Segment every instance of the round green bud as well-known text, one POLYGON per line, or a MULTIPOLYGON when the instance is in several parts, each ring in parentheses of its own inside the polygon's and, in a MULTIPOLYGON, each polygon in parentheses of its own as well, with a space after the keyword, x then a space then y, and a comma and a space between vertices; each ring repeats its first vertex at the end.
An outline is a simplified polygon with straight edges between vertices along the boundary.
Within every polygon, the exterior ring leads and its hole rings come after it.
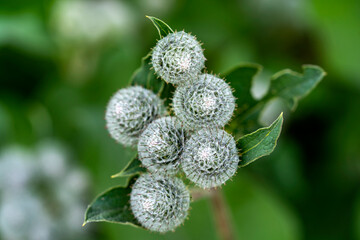
POLYGON ((112 138, 113 138, 118 142, 126 146, 132 146, 137 144, 139 136, 148 124, 165 113, 165 107, 159 97, 149 90, 139 86, 133 86, 127 88, 121 89, 113 96, 108 104, 105 117, 107 128, 112 138))
POLYGON ((138 147, 138 155, 139 159, 142 163, 150 172, 162 174, 176 174, 180 164, 180 158, 185 142, 185 132, 180 122, 174 117, 163 117, 152 122, 144 131, 139 138, 138 147))
POLYGON ((138 178, 133 186, 130 198, 130 203, 132 211, 135 217, 143 227, 152 231, 161 232, 165 232, 173 230, 178 226, 183 223, 187 216, 190 203, 190 194, 183 182, 179 178, 173 177, 167 177, 160 175, 143 174, 138 178))
POLYGON ((235 174, 238 167, 239 158, 234 138, 231 135, 224 131, 219 129, 201 129, 193 134, 186 143, 182 156, 181 163, 182 168, 185 173, 186 177, 200 187, 205 189, 219 186, 223 184, 235 174))
POLYGON ((173 100, 173 106, 175 114, 186 126, 189 129, 194 129, 212 126, 217 127, 223 127, 231 118, 235 108, 235 99, 232 93, 232 89, 230 87, 224 80, 209 74, 202 74, 197 81, 192 82, 194 83, 180 86, 176 89, 173 100))
POLYGON ((152 52, 152 64, 157 75, 167 82, 178 85, 197 78, 203 68, 204 68, 205 58, 200 44, 195 37, 183 31, 170 34, 158 41, 152 52))

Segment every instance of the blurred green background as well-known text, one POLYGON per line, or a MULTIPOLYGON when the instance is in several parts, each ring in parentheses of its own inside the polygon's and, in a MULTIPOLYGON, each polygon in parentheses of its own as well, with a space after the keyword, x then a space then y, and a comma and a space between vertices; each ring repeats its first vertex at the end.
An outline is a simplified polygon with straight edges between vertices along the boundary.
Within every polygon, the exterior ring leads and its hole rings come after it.
MULTIPOLYGON (((311 240, 360 239, 360 25, 360 0, 240 0, 235 1, 197 0, 105 0, 101 1, 71 0, 6 0, 0 2, 0 152, 15 144, 31 149, 40 142, 49 139, 55 140, 66 146, 71 155, 71 164, 78 166, 88 173, 90 189, 87 202, 107 188, 123 183, 121 179, 110 179, 110 175, 119 171, 134 153, 134 149, 125 149, 110 138, 105 128, 104 114, 107 101, 117 89, 126 86, 133 72, 140 64, 140 60, 156 42, 157 32, 145 15, 155 16, 164 20, 174 29, 192 32, 203 42, 207 59, 207 69, 216 73, 224 72, 238 63, 255 62, 264 66, 264 72, 255 80, 254 95, 261 95, 266 89, 270 75, 287 67, 301 72, 301 64, 316 64, 324 68, 328 75, 311 94, 300 102, 296 112, 291 113, 279 103, 273 103, 262 118, 263 123, 269 123, 280 110, 285 111, 284 128, 277 147, 272 155, 238 171, 237 176, 223 187, 234 227, 238 239, 255 240, 291 240, 306 239, 311 240)), ((80 230, 90 239, 218 239, 209 200, 201 200, 192 204, 189 220, 173 233, 161 235, 122 225, 100 223, 87 225, 80 230)))

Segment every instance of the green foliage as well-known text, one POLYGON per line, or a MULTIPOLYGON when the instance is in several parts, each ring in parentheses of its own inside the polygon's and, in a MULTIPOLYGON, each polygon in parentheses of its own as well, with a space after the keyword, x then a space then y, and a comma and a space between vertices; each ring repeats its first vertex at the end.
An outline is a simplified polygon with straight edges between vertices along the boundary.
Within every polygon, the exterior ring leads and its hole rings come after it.
MULTIPOLYGON (((311 65, 303 65, 304 73, 302 74, 289 70, 284 70, 277 73, 271 78, 271 82, 269 90, 263 98, 258 100, 252 96, 251 91, 254 77, 263 69, 259 64, 244 64, 238 66, 222 76, 226 79, 235 90, 234 95, 237 99, 237 109, 234 117, 228 128, 233 134, 238 135, 245 133, 250 133, 237 138, 237 147, 241 156, 239 167, 243 167, 264 156, 271 154, 276 146, 279 137, 281 132, 283 121, 283 113, 268 127, 259 128, 258 118, 268 102, 275 98, 282 98, 292 110, 295 110, 298 100, 307 95, 321 80, 325 76, 325 72, 319 67, 311 65)), ((118 173, 112 176, 112 178, 123 177, 130 179, 126 187, 118 187, 111 189, 97 197, 91 205, 87 209, 85 217, 85 223, 102 221, 129 224, 133 226, 139 226, 131 212, 129 202, 129 196, 134 179, 138 175, 146 171, 141 165, 141 163, 136 156, 118 173)), ((142 59, 141 67, 135 71, 129 85, 140 85, 155 92, 162 98, 170 99, 173 93, 174 87, 157 78, 150 64, 151 58, 151 52, 142 59)), ((157 29, 161 38, 174 31, 167 24, 159 19, 152 17, 148 17, 157 29)))
POLYGON ((126 224, 133 226, 141 227, 133 215, 130 208, 130 197, 131 187, 135 181, 135 178, 132 178, 127 187, 120 186, 108 190, 96 197, 94 201, 89 205, 85 214, 85 218, 83 226, 90 222, 106 222, 126 224))
POLYGON ((322 79, 325 75, 325 73, 320 67, 312 65, 304 65, 303 68, 304 73, 300 74, 291 70, 287 69, 279 72, 274 75, 271 80, 270 88, 268 94, 263 99, 271 99, 277 97, 282 98, 287 104, 291 110, 295 110, 297 106, 298 100, 304 97, 311 92, 322 79))
MULTIPOLYGON (((165 106, 169 106, 171 97, 175 89, 173 85, 168 84, 156 76, 154 71, 151 65, 151 51, 147 55, 142 58, 141 65, 134 73, 131 79, 130 85, 139 85, 151 90, 158 94, 161 98, 165 100, 165 106)), ((152 22, 157 29, 159 33, 160 38, 164 37, 173 31, 166 23, 159 19, 151 16, 147 16, 152 22)))
POLYGON ((151 59, 151 53, 149 53, 144 57, 142 58, 141 65, 134 73, 131 79, 130 84, 135 86, 138 85, 151 90, 155 93, 161 94, 165 84, 162 80, 156 77, 153 69, 151 69, 150 61, 151 59))
POLYGON ((252 82, 254 78, 261 70, 261 66, 253 64, 252 65, 246 64, 248 65, 240 65, 226 74, 224 76, 235 90, 234 94, 237 99, 237 110, 235 114, 233 123, 230 125, 229 129, 236 131, 234 132, 249 133, 260 127, 258 122, 260 114, 261 114, 267 104, 275 98, 279 98, 286 102, 289 108, 294 111, 299 100, 311 92, 326 74, 320 67, 312 65, 303 65, 304 74, 301 74, 288 69, 279 72, 273 75, 268 92, 261 100, 255 100, 251 93, 252 82))
POLYGON ((160 38, 164 37, 170 33, 172 33, 174 32, 168 24, 167 24, 163 21, 155 17, 149 16, 145 16, 148 18, 149 18, 157 29, 159 34, 160 38))
POLYGON ((244 167, 256 160, 264 156, 269 155, 273 151, 276 146, 277 141, 280 135, 281 130, 283 121, 283 114, 279 114, 281 115, 268 127, 262 128, 252 133, 246 135, 240 138, 237 143, 237 146, 241 155, 241 159, 239 165, 240 167, 244 167))
MULTIPOLYGON (((119 146, 110 138, 104 126, 104 106, 115 89, 126 87, 135 69, 140 66, 141 56, 145 56, 155 39, 160 39, 156 28, 151 29, 150 20, 140 18, 146 14, 164 16, 174 31, 183 29, 198 36, 204 43, 208 71, 218 74, 237 63, 258 62, 264 66, 264 72, 255 76, 253 93, 268 87, 272 74, 287 67, 302 74, 301 63, 313 63, 323 67, 330 75, 307 97, 302 99, 297 112, 291 113, 286 107, 286 102, 279 98, 265 104, 265 111, 260 111, 260 118, 263 125, 258 124, 255 110, 253 120, 240 122, 242 115, 238 115, 225 129, 237 139, 263 126, 269 126, 280 112, 284 111, 285 124, 275 151, 262 159, 266 160, 239 170, 237 175, 221 190, 225 192, 233 226, 239 239, 256 240, 260 239, 275 240, 360 239, 360 202, 358 197, 360 169, 359 127, 360 117, 359 105, 360 99, 360 48, 356 47, 360 41, 360 1, 346 0, 339 2, 335 0, 293 1, 280 0, 268 1, 243 0, 240 5, 233 1, 188 1, 156 0, 117 1, 124 7, 121 15, 116 15, 113 19, 121 18, 127 21, 125 30, 117 28, 110 37, 95 45, 86 37, 70 42, 62 36, 53 13, 57 11, 56 5, 64 1, 17 0, 13 1, 1 1, 0 14, 0 143, 2 149, 11 144, 24 144, 32 146, 42 139, 52 138, 69 144, 74 163, 79 163, 89 171, 91 193, 82 196, 87 199, 113 186, 123 185, 127 177, 110 179, 109 175, 117 173, 133 159, 136 150, 119 146), (292 215, 294 221, 285 217, 284 212, 292 215)), ((153 239, 218 239, 208 198, 191 203, 190 219, 174 233, 160 235, 126 225, 112 224, 89 224, 82 230, 78 224, 71 224, 76 230, 90 235, 86 239, 153 239)), ((171 97, 171 85, 165 84, 162 93, 171 97)), ((53 186, 52 193, 62 194, 58 186, 53 186)), ((234 88, 236 83, 246 82, 235 78, 230 84, 234 88)), ((69 210, 64 214, 73 219, 73 211, 69 210)), ((99 29, 90 28, 90 36, 99 29)), ((102 21, 97 21, 97 27, 103 28, 102 21)), ((96 14, 89 14, 90 19, 96 18, 96 14)), ((84 24, 92 22, 82 18, 84 24)))
POLYGON ((242 64, 244 65, 239 65, 222 76, 229 82, 230 82, 231 86, 235 90, 234 94, 236 95, 237 100, 236 102, 238 106, 235 115, 240 115, 257 102, 253 97, 251 93, 251 89, 254 77, 261 72, 262 66, 255 64, 242 64))

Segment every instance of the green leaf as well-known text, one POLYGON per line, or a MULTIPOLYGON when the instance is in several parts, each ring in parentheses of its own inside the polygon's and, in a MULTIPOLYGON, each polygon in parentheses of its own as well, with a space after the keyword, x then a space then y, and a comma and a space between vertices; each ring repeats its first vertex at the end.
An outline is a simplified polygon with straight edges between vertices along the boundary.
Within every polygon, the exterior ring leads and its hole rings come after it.
POLYGON ((164 88, 165 82, 160 79, 156 77, 154 70, 151 67, 151 52, 144 57, 142 59, 140 68, 137 69, 134 73, 131 79, 130 84, 130 85, 135 86, 141 86, 150 90, 151 90, 156 93, 159 94, 161 93, 163 88, 164 88))
POLYGON ((174 32, 168 24, 167 24, 163 21, 155 17, 150 16, 146 16, 147 18, 151 20, 155 27, 157 28, 160 38, 167 36, 169 33, 173 33, 174 32))
POLYGON ((257 64, 243 64, 239 65, 227 73, 223 76, 230 84, 231 87, 235 90, 234 95, 236 99, 237 107, 237 114, 240 114, 248 109, 253 106, 256 102, 251 93, 251 89, 253 80, 256 75, 262 70, 262 66, 257 64))
POLYGON ((326 74, 323 69, 317 66, 311 65, 304 65, 303 68, 304 73, 300 74, 291 70, 287 69, 279 72, 274 75, 271 80, 270 88, 268 94, 265 98, 280 97, 285 100, 289 107, 293 110, 296 108, 298 100, 304 97, 311 92, 326 74))
POLYGON ((94 201, 89 205, 86 211, 83 226, 90 222, 109 222, 114 223, 125 224, 137 227, 141 227, 137 221, 132 213, 130 206, 130 200, 131 186, 136 181, 135 177, 131 179, 131 180, 127 187, 118 187, 112 188, 103 193, 96 197, 94 201))
POLYGON ((256 74, 260 72, 261 68, 259 65, 251 64, 246 65, 241 65, 237 67, 224 76, 235 90, 234 95, 237 99, 237 109, 235 112, 233 120, 227 128, 237 136, 241 134, 249 133, 260 127, 261 127, 258 121, 260 115, 267 104, 275 98, 279 98, 285 101, 289 107, 294 111, 299 100, 309 94, 322 79, 327 74, 320 67, 312 65, 303 65, 304 73, 301 74, 288 69, 280 71, 272 77, 268 93, 263 98, 259 100, 254 99, 251 93, 252 81, 256 74))
MULTIPOLYGON (((137 85, 141 86, 150 90, 160 95, 163 91, 164 88, 171 88, 163 81, 159 78, 157 78, 153 69, 151 65, 151 51, 146 56, 142 58, 141 65, 134 73, 129 84, 133 86, 137 85)), ((159 33, 160 37, 163 37, 174 31, 166 24, 166 23, 159 19, 151 16, 147 16, 152 22, 157 29, 159 33)), ((171 97, 171 94, 163 93, 166 98, 167 96, 171 97)))
POLYGON ((141 172, 145 172, 146 170, 145 168, 141 167, 141 162, 138 158, 137 156, 130 161, 129 162, 120 172, 111 176, 112 178, 123 177, 132 177, 132 176, 140 174, 141 172))
POLYGON ((173 95, 175 91, 175 86, 169 83, 164 83, 164 86, 161 92, 160 97, 160 98, 164 100, 164 102, 165 106, 170 107, 170 106, 172 102, 173 95))
POLYGON ((257 100, 254 99, 251 93, 251 89, 254 77, 262 70, 262 66, 257 64, 242 64, 237 66, 224 75, 222 75, 234 90, 234 97, 236 98, 236 102, 237 106, 234 114, 235 118, 234 119, 227 128, 231 132, 236 136, 237 135, 241 134, 244 129, 254 129, 259 127, 257 120, 253 121, 241 121, 245 124, 243 124, 240 129, 238 125, 239 120, 239 116, 249 114, 251 118, 250 112, 255 110, 254 106, 257 104, 257 100))
POLYGON ((269 127, 261 128, 254 132, 246 135, 240 138, 237 142, 237 146, 240 151, 241 155, 241 160, 239 164, 240 167, 243 167, 262 157, 270 154, 274 150, 282 128, 283 118, 282 112, 279 116, 269 127))

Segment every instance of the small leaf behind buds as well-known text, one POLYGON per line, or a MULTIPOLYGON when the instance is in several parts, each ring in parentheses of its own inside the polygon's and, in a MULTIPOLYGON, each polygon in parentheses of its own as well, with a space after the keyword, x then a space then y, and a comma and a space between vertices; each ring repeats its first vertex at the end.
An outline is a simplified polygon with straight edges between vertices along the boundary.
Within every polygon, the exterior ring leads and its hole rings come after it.
POLYGON ((298 100, 304 97, 311 92, 322 79, 326 74, 323 69, 317 66, 313 65, 303 65, 303 75, 288 69, 286 69, 277 73, 272 77, 270 87, 267 98, 274 97, 280 97, 285 100, 291 110, 296 110, 298 100))
POLYGON ((309 94, 322 79, 326 74, 322 68, 314 65, 303 65, 303 74, 287 69, 283 70, 273 75, 271 79, 269 91, 267 93, 262 99, 258 100, 254 99, 251 93, 252 82, 257 73, 261 71, 261 66, 254 64, 246 64, 244 65, 240 65, 223 76, 225 77, 235 89, 234 95, 238 99, 237 102, 238 107, 233 121, 229 129, 236 134, 241 130, 244 133, 249 133, 260 127, 258 120, 266 105, 275 98, 279 98, 286 102, 290 109, 294 111, 299 100, 309 94))
POLYGON ((130 85, 135 86, 141 86, 147 89, 151 90, 155 93, 160 94, 164 87, 165 83, 161 79, 157 78, 153 69, 151 69, 151 63, 150 65, 151 57, 151 53, 150 53, 143 57, 141 61, 141 65, 134 73, 131 79, 130 84, 130 85))

